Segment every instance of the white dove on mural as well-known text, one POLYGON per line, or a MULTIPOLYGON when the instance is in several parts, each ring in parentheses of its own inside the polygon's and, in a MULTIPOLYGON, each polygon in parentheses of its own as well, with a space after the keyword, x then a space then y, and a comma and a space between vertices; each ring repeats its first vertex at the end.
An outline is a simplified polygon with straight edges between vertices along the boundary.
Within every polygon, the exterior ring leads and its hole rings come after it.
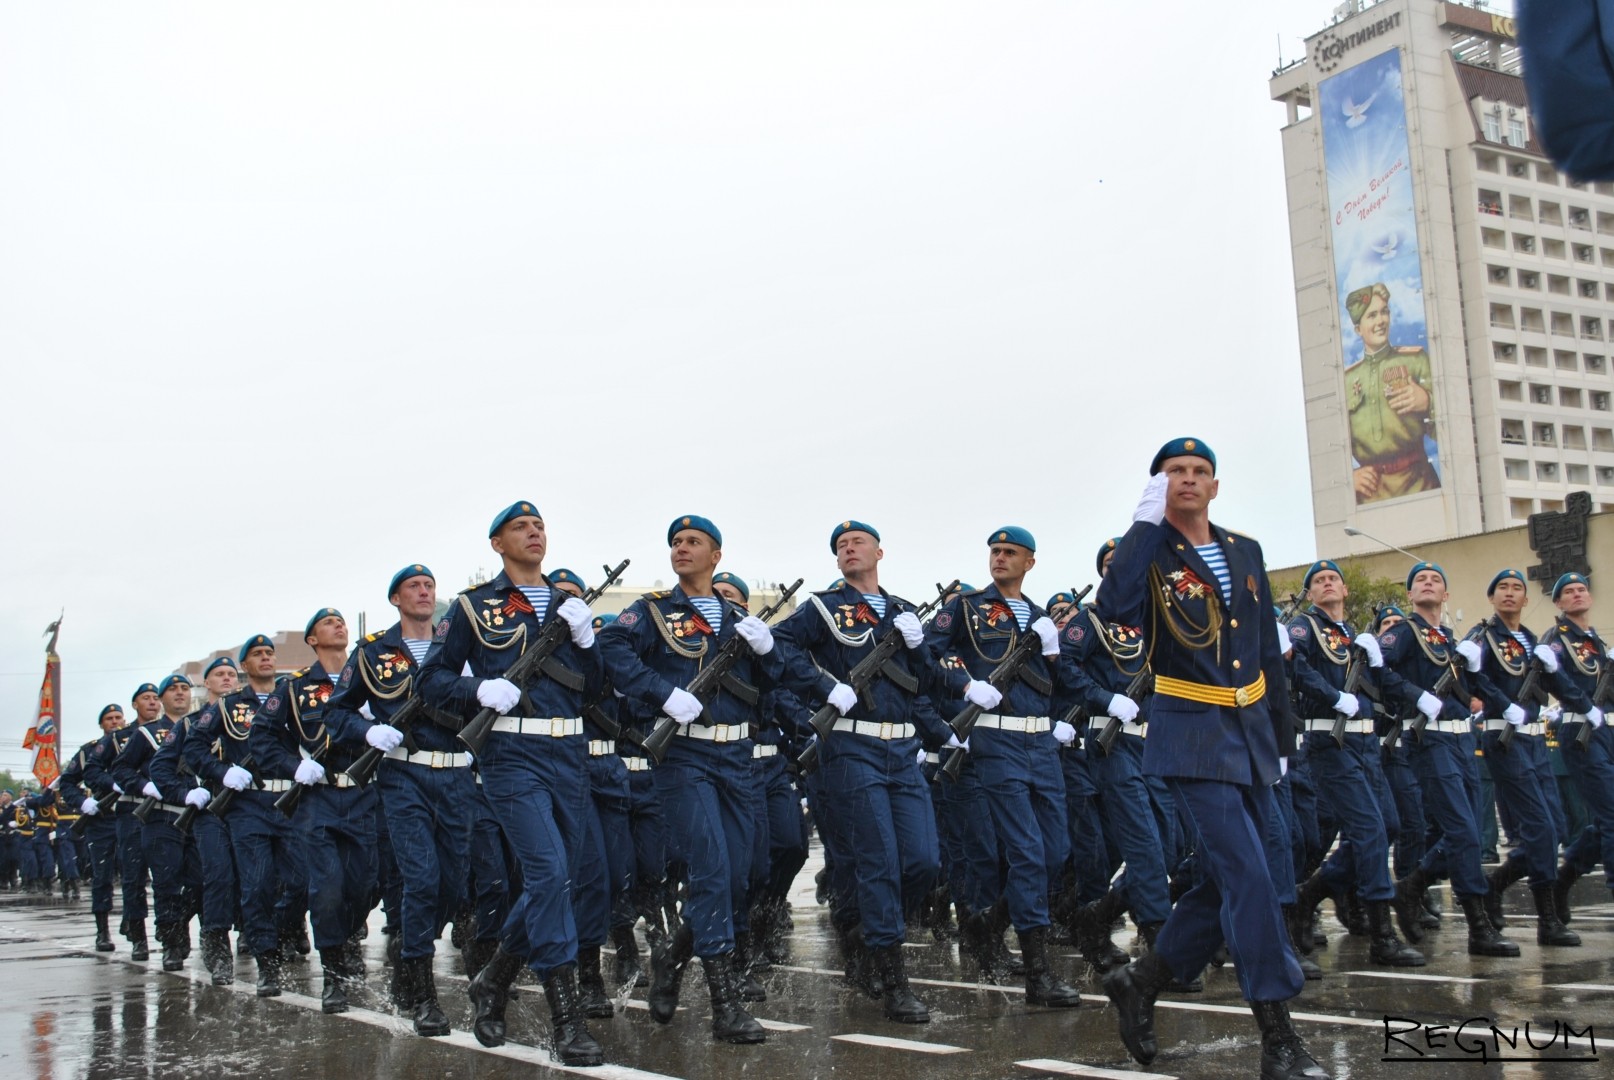
POLYGON ((1396 251, 1399 241, 1398 233, 1391 233, 1380 243, 1371 245, 1372 249, 1386 262, 1393 260, 1396 255, 1396 251))
POLYGON ((1343 110, 1347 117, 1346 124, 1347 128, 1356 128, 1366 122, 1366 112, 1376 98, 1376 92, 1364 102, 1358 105, 1348 96, 1343 103, 1343 110))

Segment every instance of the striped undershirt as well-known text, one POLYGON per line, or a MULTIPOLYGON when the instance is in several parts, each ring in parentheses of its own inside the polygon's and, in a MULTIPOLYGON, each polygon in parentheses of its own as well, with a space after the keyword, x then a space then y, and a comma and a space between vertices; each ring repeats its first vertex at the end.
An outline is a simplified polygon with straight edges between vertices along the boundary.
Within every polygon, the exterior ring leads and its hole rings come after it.
POLYGON ((517 586, 532 606, 540 624, 544 621, 550 601, 551 589, 547 586, 523 586, 517 586))
POLYGON ((887 601, 884 595, 877 593, 873 594, 867 593, 862 593, 864 599, 879 618, 883 619, 886 612, 887 601))
POLYGON ((422 662, 430 644, 429 639, 414 639, 405 637, 403 642, 417 664, 422 662))
POLYGON ((722 621, 723 603, 718 597, 690 597, 690 602, 715 633, 722 621))
POLYGON ((1521 627, 1521 630, 1510 631, 1512 637, 1524 648, 1529 651, 1532 647, 1521 627))
POLYGON ((1195 549, 1217 578, 1224 603, 1231 605, 1231 578, 1225 555, 1219 544, 1213 541, 1205 545, 1195 545, 1195 549))
POLYGON ((259 692, 254 690, 260 706, 266 702, 272 692, 270 691, 259 692))
POLYGON ((1022 599, 1013 599, 1005 598, 1005 602, 1016 618, 1018 628, 1022 631, 1026 630, 1030 620, 1030 606, 1028 602, 1022 599))

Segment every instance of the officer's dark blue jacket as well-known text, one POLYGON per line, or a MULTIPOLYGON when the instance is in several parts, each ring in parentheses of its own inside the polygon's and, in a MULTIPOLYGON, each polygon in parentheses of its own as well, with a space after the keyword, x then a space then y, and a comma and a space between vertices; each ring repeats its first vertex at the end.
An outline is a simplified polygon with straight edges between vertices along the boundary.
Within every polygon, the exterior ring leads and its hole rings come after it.
POLYGON ((183 758, 196 776, 211 786, 215 793, 221 788, 224 774, 231 765, 238 765, 250 755, 249 737, 260 703, 256 691, 249 686, 203 708, 192 722, 191 730, 182 747, 183 758))
MULTIPOLYGON (((679 585, 671 590, 646 594, 634 602, 599 633, 598 646, 614 687, 639 707, 657 716, 674 688, 686 688, 703 666, 735 633, 734 626, 749 613, 738 605, 723 599, 723 616, 718 627, 710 627, 679 585)), ((776 638, 775 646, 766 656, 758 657, 744 644, 730 673, 759 694, 753 704, 726 690, 717 692, 694 722, 703 725, 738 725, 757 721, 762 694, 777 685, 784 674, 784 659, 776 638)))
POLYGON ((1518 35, 1524 55, 1524 77, 1535 134, 1555 160, 1571 176, 1585 180, 1614 178, 1614 0, 1530 0, 1519 9, 1518 35))
MULTIPOLYGON (((434 641, 420 669, 418 689, 428 704, 464 721, 481 711, 476 694, 482 682, 501 677, 543 628, 524 595, 503 571, 492 581, 460 593, 434 632, 434 641), (467 661, 472 674, 461 675, 467 661)), ((598 648, 578 649, 568 631, 553 656, 561 666, 580 676, 584 685, 576 690, 542 675, 531 680, 526 688, 531 717, 579 718, 584 701, 601 691, 604 675, 598 648)), ((553 588, 543 626, 559 618, 557 611, 569 594, 553 588)), ((512 714, 522 715, 519 704, 512 714)))
MULTIPOLYGON (((944 604, 927 626, 924 645, 940 667, 941 690, 937 696, 945 700, 961 699, 968 682, 987 679, 995 667, 1014 650, 1022 635, 1047 612, 1027 599, 1030 613, 1024 632, 995 584, 958 596, 944 604)), ((1022 670, 1022 676, 1004 691, 998 713, 1009 716, 1054 717, 1060 702, 1072 703, 1086 694, 1091 681, 1067 657, 1044 658, 1039 649, 1022 670)))
MULTIPOLYGON (((150 779, 149 772, 150 762, 169 737, 175 723, 164 713, 151 722, 135 726, 111 766, 112 775, 124 792, 132 796, 139 797, 146 781, 150 779)), ((176 803, 183 797, 184 791, 170 791, 157 784, 164 802, 176 803)))
POLYGON ((1104 621, 1142 628, 1157 680, 1143 765, 1153 775, 1269 785, 1280 780, 1279 756, 1290 756, 1295 746, 1294 722, 1288 706, 1287 678, 1261 547, 1255 540, 1211 524, 1210 531, 1226 558, 1231 588, 1231 608, 1223 602, 1217 578, 1182 533, 1169 523, 1136 522, 1121 540, 1098 592, 1096 605, 1104 621), (1171 679, 1230 692, 1244 688, 1252 699, 1244 706, 1213 704, 1163 692, 1160 679, 1171 679), (1218 637, 1196 648, 1191 627, 1208 625, 1213 604, 1223 617, 1218 637), (1169 629, 1177 624, 1190 644, 1184 644, 1169 629), (1264 679, 1264 695, 1256 699, 1252 687, 1264 679))
POLYGON ((261 778, 292 779, 304 752, 310 757, 324 749, 320 762, 328 776, 346 770, 358 756, 353 749, 330 740, 325 721, 328 701, 334 692, 334 685, 322 665, 317 660, 313 666, 281 679, 255 716, 248 738, 248 747, 260 767, 255 773, 261 778))
MULTIPOLYGON (((1090 719, 1107 717, 1112 696, 1125 693, 1147 660, 1141 628, 1104 622, 1095 608, 1088 606, 1079 610, 1063 627, 1060 639, 1061 651, 1086 677, 1088 684, 1079 701, 1090 719)), ((1140 712, 1134 723, 1148 722, 1151 697, 1145 694, 1140 704, 1140 712)))
MULTIPOLYGON (((366 636, 353 650, 338 680, 337 688, 327 707, 326 719, 335 740, 363 750, 367 747, 366 734, 374 723, 388 724, 416 691, 420 672, 404 640, 400 622, 386 630, 366 636), (367 720, 359 711, 367 702, 374 720, 367 720)), ((452 752, 462 749, 456 743, 455 732, 432 721, 429 714, 421 714, 420 722, 412 725, 410 734, 418 750, 452 752)))
POLYGON ((163 745, 153 756, 148 768, 149 777, 163 794, 166 802, 180 803, 186 792, 198 785, 196 776, 181 773, 184 749, 193 734, 193 725, 200 714, 199 711, 188 715, 174 725, 163 745))
MULTIPOLYGON (((1294 652, 1291 658, 1291 676, 1298 712, 1304 718, 1321 719, 1334 717, 1336 700, 1344 690, 1355 636, 1348 623, 1336 622, 1315 605, 1286 624, 1294 652)), ((1364 694, 1359 697, 1360 718, 1371 719, 1373 702, 1364 694)))
MULTIPOLYGON (((847 682, 853 669, 891 629, 895 616, 916 610, 910 602, 881 590, 887 601, 884 615, 878 615, 856 587, 845 585, 837 590, 817 592, 775 629, 775 640, 782 644, 791 683, 812 687, 809 697, 815 707, 822 704, 838 682, 847 682)), ((939 668, 927 641, 915 649, 900 647, 890 661, 898 677, 908 682, 907 689, 886 675, 875 680, 845 718, 894 724, 915 724, 927 745, 940 746, 950 732, 928 701, 928 694, 940 685, 939 668)))
POLYGON ((1443 695, 1440 720, 1463 720, 1471 715, 1469 699, 1465 690, 1474 689, 1466 679, 1466 662, 1455 650, 1456 637, 1446 628, 1432 625, 1420 614, 1413 611, 1404 622, 1394 625, 1378 636, 1385 663, 1379 674, 1385 705, 1404 717, 1415 717, 1414 709, 1421 692, 1432 692, 1450 663, 1455 663, 1464 679, 1457 688, 1443 695))
POLYGON ((1611 662, 1609 649, 1594 629, 1583 630, 1570 620, 1560 616, 1543 639, 1559 658, 1561 678, 1554 685, 1565 711, 1586 715, 1593 705, 1592 696, 1604 668, 1611 662))

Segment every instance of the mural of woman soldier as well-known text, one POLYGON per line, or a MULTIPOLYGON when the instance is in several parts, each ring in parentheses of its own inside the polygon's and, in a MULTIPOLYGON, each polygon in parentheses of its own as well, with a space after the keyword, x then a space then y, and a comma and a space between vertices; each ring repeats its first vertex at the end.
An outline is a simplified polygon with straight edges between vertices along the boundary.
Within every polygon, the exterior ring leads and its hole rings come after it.
POLYGON ((1363 344, 1363 358, 1344 370, 1354 464, 1353 485, 1357 504, 1376 502, 1440 488, 1440 478, 1430 461, 1436 450, 1434 413, 1430 390, 1432 382, 1431 363, 1427 350, 1417 346, 1392 346, 1389 341, 1391 318, 1389 289, 1381 281, 1349 292, 1344 305, 1363 344))

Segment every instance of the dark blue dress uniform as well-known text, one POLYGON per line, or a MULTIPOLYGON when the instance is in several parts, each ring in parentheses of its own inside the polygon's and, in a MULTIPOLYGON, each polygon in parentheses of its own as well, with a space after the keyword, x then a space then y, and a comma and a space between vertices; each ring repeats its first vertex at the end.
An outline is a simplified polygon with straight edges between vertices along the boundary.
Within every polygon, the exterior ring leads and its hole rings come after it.
MULTIPOLYGON (((132 793, 123 790, 113 774, 113 765, 138 726, 131 723, 105 734, 85 760, 85 783, 94 792, 106 793, 106 811, 113 819, 117 836, 122 918, 120 928, 134 948, 134 959, 144 959, 146 936, 144 922, 148 915, 147 886, 149 871, 140 841, 141 825, 131 814, 140 797, 138 789, 132 793)), ((156 687, 151 684, 142 684, 134 697, 147 690, 155 693, 156 687)))
MULTIPOLYGON (((551 970, 575 963, 578 944, 571 892, 586 835, 587 743, 580 720, 585 693, 599 688, 603 677, 597 648, 579 649, 567 635, 552 657, 575 677, 575 687, 542 675, 526 687, 524 715, 500 719, 489 736, 478 764, 484 790, 519 868, 525 890, 514 900, 500 936, 500 949, 533 969, 543 981, 551 970)), ((568 596, 555 589, 541 621, 520 591, 502 571, 492 582, 461 592, 438 627, 419 676, 419 691, 429 705, 466 720, 478 712, 477 689, 484 680, 500 678, 568 596), (460 675, 467 662, 472 674, 460 675)))
MULTIPOLYGON (((474 788, 469 755, 455 737, 454 726, 427 721, 413 725, 414 752, 405 743, 386 755, 375 775, 382 811, 403 883, 401 956, 405 959, 434 956, 435 942, 461 902, 466 879, 474 788)), ((403 640, 401 623, 364 638, 350 654, 325 714, 333 741, 362 747, 371 724, 387 724, 415 691, 419 672, 413 656, 403 640), (373 721, 359 713, 367 704, 373 721)))
MULTIPOLYGON (((141 847, 150 870, 157 939, 164 948, 164 969, 176 970, 189 948, 188 920, 200 909, 201 867, 195 847, 174 828, 174 821, 184 808, 182 789, 165 790, 158 785, 161 801, 140 828, 141 847)), ((164 714, 152 722, 136 726, 112 765, 112 774, 122 789, 139 797, 148 779, 151 763, 177 724, 164 714)))
POLYGON ((115 820, 115 795, 108 786, 97 792, 91 788, 85 776, 85 763, 95 752, 100 740, 93 740, 80 747, 62 769, 60 795, 63 801, 77 811, 87 797, 94 797, 98 804, 96 813, 89 816, 83 827, 88 846, 92 885, 91 910, 98 924, 97 951, 109 951, 112 947, 108 937, 103 950, 101 938, 105 936, 105 921, 112 909, 112 889, 117 863, 117 838, 115 820))
MULTIPOLYGON (((1584 747, 1578 740, 1596 703, 1591 698, 1603 673, 1614 660, 1614 652, 1593 628, 1584 629, 1562 614, 1543 639, 1559 658, 1562 678, 1556 687, 1563 709, 1557 738, 1566 766, 1593 819, 1567 847, 1559 873, 1557 913, 1561 919, 1567 911, 1567 889, 1574 879, 1587 873, 1600 861, 1606 869, 1614 864, 1614 728, 1606 721, 1594 727, 1584 747)), ((1609 878, 1608 885, 1614 890, 1614 878, 1609 878)))
POLYGON ((299 802, 293 821, 303 838, 307 870, 309 916, 316 945, 328 971, 339 974, 346 971, 344 964, 331 965, 328 951, 342 948, 363 929, 375 899, 377 876, 376 821, 378 798, 373 787, 357 788, 344 770, 352 765, 366 744, 340 741, 327 723, 328 706, 336 687, 330 675, 317 660, 312 666, 282 679, 255 715, 248 736, 248 747, 260 767, 255 773, 267 779, 292 781, 300 760, 320 754, 326 781, 310 786, 299 802))
MULTIPOLYGON (((185 759, 198 778, 212 787, 216 799, 223 791, 223 777, 232 765, 253 773, 255 783, 235 795, 222 818, 236 864, 241 913, 241 933, 260 965, 260 979, 265 975, 264 966, 276 967, 278 947, 301 935, 307 905, 308 869, 303 836, 286 816, 274 809, 274 802, 295 784, 288 776, 271 775, 256 757, 250 769, 244 763, 252 754, 250 739, 261 700, 250 686, 205 707, 197 717, 183 748, 185 759)), ((277 991, 275 982, 259 983, 266 997, 277 991)))
MULTIPOLYGON (((228 942, 223 940, 223 960, 217 963, 218 935, 226 935, 235 924, 239 908, 238 881, 227 829, 221 819, 204 812, 194 816, 189 834, 182 837, 189 860, 192 849, 201 875, 200 904, 202 938, 209 969, 220 975, 229 959, 228 942)), ((195 725, 201 714, 200 710, 185 717, 173 728, 163 746, 153 758, 149 769, 152 780, 166 797, 183 804, 187 792, 199 787, 206 788, 187 761, 185 749, 192 739, 209 746, 214 741, 196 734, 195 725)))
POLYGON ((1264 833, 1274 812, 1272 787, 1281 777, 1280 760, 1294 748, 1294 730, 1282 701, 1288 687, 1259 543, 1211 524, 1210 530, 1227 563, 1231 598, 1223 598, 1216 575, 1187 539, 1173 525, 1136 522, 1119 543, 1095 605, 1106 622, 1143 629, 1156 679, 1143 760, 1145 772, 1166 778, 1176 803, 1197 828, 1199 880, 1179 901, 1156 938, 1156 953, 1179 981, 1197 977, 1225 935, 1246 1000, 1279 1003, 1299 993, 1304 979, 1289 943, 1271 876, 1251 873, 1249 868, 1268 865, 1264 833))
MULTIPOLYGON (((900 946, 905 935, 904 911, 914 908, 932 887, 941 865, 934 817, 918 762, 922 740, 939 749, 950 732, 921 692, 933 688, 937 666, 925 642, 916 649, 900 648, 892 659, 890 674, 877 678, 820 748, 823 794, 848 827, 857 885, 856 909, 861 914, 863 943, 877 951, 900 946)), ((815 683, 815 703, 822 702, 837 682, 846 682, 852 669, 892 627, 892 619, 915 608, 904 599, 887 593, 884 614, 877 614, 856 586, 844 585, 839 590, 816 593, 779 626, 775 636, 795 662, 810 661, 811 667, 796 672, 796 679, 815 683)))

